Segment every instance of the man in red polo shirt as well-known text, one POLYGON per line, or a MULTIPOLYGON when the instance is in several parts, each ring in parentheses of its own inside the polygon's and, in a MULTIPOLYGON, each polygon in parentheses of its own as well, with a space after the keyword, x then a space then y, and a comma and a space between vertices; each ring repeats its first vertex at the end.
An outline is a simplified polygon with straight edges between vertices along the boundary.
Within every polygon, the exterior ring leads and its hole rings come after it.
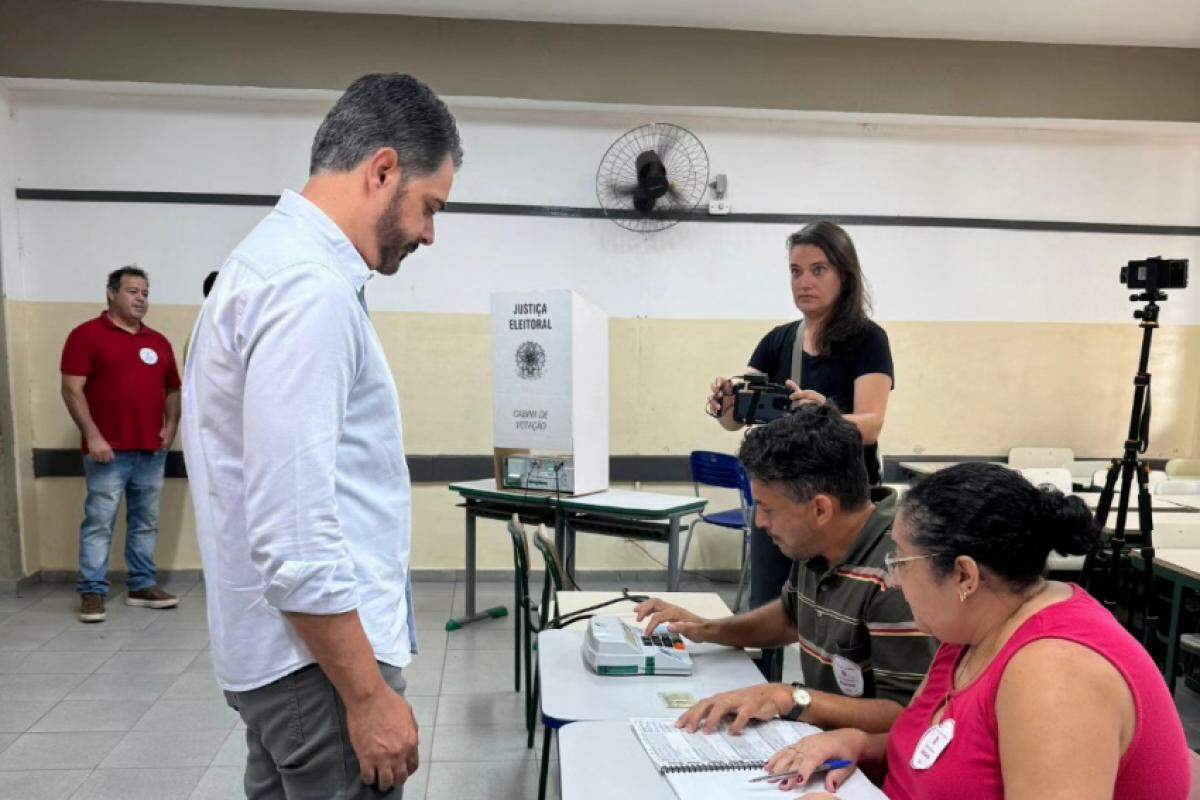
POLYGON ((80 621, 97 623, 105 619, 104 603, 110 585, 107 576, 112 537, 122 493, 127 501, 127 538, 125 555, 128 571, 126 605, 160 609, 178 606, 178 599, 157 586, 154 557, 160 492, 163 484, 166 452, 176 435, 180 414, 180 379, 170 344, 164 336, 141 323, 149 308, 148 275, 140 269, 128 265, 109 274, 107 285, 108 308, 95 318, 76 327, 67 338, 61 359, 62 392, 68 411, 83 435, 83 458, 88 490, 80 536, 80 621))

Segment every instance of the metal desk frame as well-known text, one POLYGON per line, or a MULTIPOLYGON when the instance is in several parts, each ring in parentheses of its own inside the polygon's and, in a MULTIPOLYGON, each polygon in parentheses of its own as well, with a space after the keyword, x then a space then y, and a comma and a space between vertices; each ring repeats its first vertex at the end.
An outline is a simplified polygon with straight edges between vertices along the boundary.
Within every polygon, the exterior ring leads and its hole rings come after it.
POLYGON ((506 521, 515 513, 525 524, 542 524, 553 528, 556 549, 568 574, 574 578, 575 536, 579 531, 668 543, 668 591, 678 591, 681 567, 679 563, 679 537, 682 517, 703 511, 708 501, 703 498, 678 495, 680 503, 669 509, 657 510, 595 505, 593 501, 597 495, 579 497, 487 490, 468 484, 451 484, 450 489, 463 497, 462 507, 465 513, 466 581, 465 615, 447 621, 446 630, 454 630, 479 620, 505 616, 507 612, 503 606, 476 610, 477 556, 477 519, 482 518, 506 521))

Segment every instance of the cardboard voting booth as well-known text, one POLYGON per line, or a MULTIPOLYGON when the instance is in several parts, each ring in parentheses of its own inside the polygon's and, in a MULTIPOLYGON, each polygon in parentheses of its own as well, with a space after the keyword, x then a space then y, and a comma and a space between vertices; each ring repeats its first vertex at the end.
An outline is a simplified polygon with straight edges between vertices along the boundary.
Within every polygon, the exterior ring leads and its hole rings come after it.
POLYGON ((608 321, 605 313, 572 290, 494 293, 492 297, 492 359, 494 386, 494 444, 498 487, 583 495, 608 489, 609 482, 609 376, 608 321))

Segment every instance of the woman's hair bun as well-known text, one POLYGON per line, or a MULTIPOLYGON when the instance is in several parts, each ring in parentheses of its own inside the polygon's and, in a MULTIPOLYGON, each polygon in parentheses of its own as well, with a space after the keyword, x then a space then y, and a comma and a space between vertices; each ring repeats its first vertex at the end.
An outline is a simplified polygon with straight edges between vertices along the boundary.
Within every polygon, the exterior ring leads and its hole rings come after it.
POLYGON ((1034 530, 1046 537, 1050 549, 1065 555, 1084 555, 1092 548, 1098 536, 1093 516, 1082 499, 1073 495, 1065 495, 1053 487, 1036 487, 1037 497, 1034 507, 1034 530))

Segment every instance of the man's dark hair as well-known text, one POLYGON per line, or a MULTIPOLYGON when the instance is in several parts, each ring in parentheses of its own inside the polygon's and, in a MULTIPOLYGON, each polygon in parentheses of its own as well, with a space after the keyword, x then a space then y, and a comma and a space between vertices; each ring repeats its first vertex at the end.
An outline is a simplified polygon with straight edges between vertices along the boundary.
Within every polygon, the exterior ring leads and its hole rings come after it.
POLYGON ((115 293, 120 290, 122 279, 127 276, 137 277, 149 282, 148 274, 144 270, 132 265, 125 265, 113 271, 108 275, 106 287, 108 291, 115 293))
POLYGON ((913 543, 924 553, 934 554, 930 565, 941 578, 953 572, 956 557, 965 554, 1005 579, 1013 589, 1020 590, 1033 585, 1042 576, 1051 549, 1066 555, 1085 555, 1099 536, 1091 513, 1082 499, 1061 493, 1054 488, 1035 487, 1017 471, 996 464, 965 463, 939 471, 913 486, 902 499, 899 512, 910 522, 913 543))
POLYGON ((212 288, 218 275, 218 271, 211 271, 205 278, 202 285, 203 296, 206 297, 210 294, 212 288))
POLYGON ((836 497, 845 510, 857 509, 869 501, 869 482, 863 455, 863 442, 858 428, 850 422, 831 404, 820 405, 810 404, 801 407, 792 413, 749 431, 740 447, 739 458, 749 474, 763 483, 779 484, 795 502, 808 502, 818 493, 836 497))
POLYGON ((348 171, 381 148, 390 147, 396 151, 402 169, 406 175, 427 176, 436 171, 449 155, 456 170, 462 163, 462 148, 455 120, 443 101, 424 83, 408 74, 366 74, 352 84, 329 111, 316 134, 311 151, 310 174, 326 171, 348 171))

